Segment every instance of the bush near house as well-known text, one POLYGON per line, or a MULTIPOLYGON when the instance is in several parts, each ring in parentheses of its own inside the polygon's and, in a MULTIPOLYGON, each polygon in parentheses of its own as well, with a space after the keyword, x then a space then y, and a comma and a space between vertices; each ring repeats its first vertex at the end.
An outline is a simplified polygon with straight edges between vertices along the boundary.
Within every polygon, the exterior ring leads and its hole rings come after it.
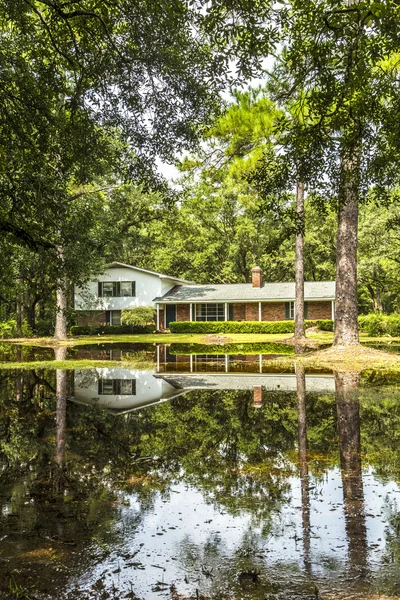
POLYGON ((154 329, 154 326, 140 326, 124 325, 92 326, 88 325, 86 326, 75 326, 71 327, 70 332, 72 336, 85 335, 98 335, 131 334, 137 334, 152 333, 154 329))
POLYGON ((366 315, 360 315, 358 319, 360 330, 366 332, 370 337, 383 335, 400 336, 400 314, 393 314, 389 315, 381 313, 371 313, 366 315))
MULTIPOLYGON (((203 333, 207 334, 230 333, 267 333, 271 334, 294 333, 294 320, 286 321, 267 322, 251 321, 231 321, 205 322, 195 321, 171 322, 169 326, 171 333, 203 333)), ((306 320, 306 328, 315 327, 328 331, 333 331, 333 321, 329 320, 306 320)))
POLYGON ((151 306, 139 306, 128 309, 123 309, 121 313, 121 325, 144 326, 155 323, 155 317, 156 313, 155 309, 151 306))

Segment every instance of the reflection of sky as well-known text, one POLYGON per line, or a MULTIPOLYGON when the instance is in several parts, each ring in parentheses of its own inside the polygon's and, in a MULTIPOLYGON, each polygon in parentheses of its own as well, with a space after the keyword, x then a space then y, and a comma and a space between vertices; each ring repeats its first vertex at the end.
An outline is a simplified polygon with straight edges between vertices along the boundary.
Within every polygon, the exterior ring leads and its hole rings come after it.
MULTIPOLYGON (((256 522, 253 515, 244 509, 242 514, 231 515, 222 506, 219 511, 211 497, 183 483, 174 485, 167 495, 157 494, 153 505, 143 511, 139 525, 133 525, 141 511, 137 496, 130 495, 121 511, 121 520, 115 527, 121 534, 122 543, 108 557, 78 582, 79 586, 89 585, 103 574, 105 586, 113 581, 120 592, 131 589, 130 581, 138 597, 149 599, 168 597, 169 587, 156 586, 157 582, 174 583, 180 593, 194 594, 197 587, 200 593, 215 593, 232 585, 232 566, 237 565, 238 552, 250 547, 255 548, 253 563, 261 573, 261 581, 278 581, 283 588, 301 580, 304 567, 301 494, 300 480, 292 476, 288 481, 291 487, 290 500, 271 516, 272 531, 269 523, 256 522), (134 558, 123 558, 138 551, 134 558), (205 573, 212 570, 213 576, 208 578, 205 573), (122 568, 117 575, 111 572, 122 568)), ((346 535, 341 474, 339 468, 327 472, 324 478, 316 480, 310 477, 310 550, 312 576, 323 590, 334 584, 344 591, 346 571, 348 567, 348 543, 346 535)), ((393 502, 399 497, 400 489, 394 482, 382 483, 369 470, 363 476, 368 547, 368 563, 371 571, 378 570, 385 546, 384 528, 387 515, 385 508, 388 500, 393 502)), ((247 596, 245 592, 241 598, 261 598, 266 596, 247 596)))

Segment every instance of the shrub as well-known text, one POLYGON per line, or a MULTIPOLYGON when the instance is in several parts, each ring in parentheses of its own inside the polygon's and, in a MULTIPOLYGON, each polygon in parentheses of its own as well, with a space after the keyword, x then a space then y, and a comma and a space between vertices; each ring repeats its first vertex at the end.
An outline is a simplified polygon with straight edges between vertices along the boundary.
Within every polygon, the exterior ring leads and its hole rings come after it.
POLYGON ((127 309, 123 309, 121 313, 121 321, 122 325, 142 326, 146 326, 148 324, 155 324, 155 309, 150 306, 138 306, 131 308, 127 309))
MULTIPOLYGON (((265 321, 261 322, 257 321, 242 321, 196 322, 191 321, 175 322, 170 322, 170 331, 173 333, 203 333, 207 334, 232 333, 266 333, 273 334, 294 333, 294 320, 287 321, 265 321)), ((333 331, 333 321, 329 320, 316 320, 314 321, 306 321, 306 327, 316 326, 324 330, 333 331)))
POLYGON ((16 336, 16 329, 17 325, 16 320, 12 319, 9 320, 4 322, 0 322, 0 338, 6 339, 7 338, 12 338, 16 336))
POLYGON ((170 322, 170 331, 173 333, 203 333, 207 334, 232 333, 290 333, 294 331, 294 321, 288 321, 267 322, 249 321, 243 321, 239 322, 235 321, 203 322, 183 321, 185 322, 170 322))
POLYGON ((82 335, 100 335, 129 334, 133 334, 152 333, 154 326, 150 326, 113 325, 101 326, 87 325, 85 326, 73 326, 70 331, 73 336, 82 335))
POLYGON ((400 314, 393 314, 389 315, 381 313, 371 313, 366 315, 360 315, 358 320, 360 329, 366 332, 370 337, 382 335, 400 336, 400 314))

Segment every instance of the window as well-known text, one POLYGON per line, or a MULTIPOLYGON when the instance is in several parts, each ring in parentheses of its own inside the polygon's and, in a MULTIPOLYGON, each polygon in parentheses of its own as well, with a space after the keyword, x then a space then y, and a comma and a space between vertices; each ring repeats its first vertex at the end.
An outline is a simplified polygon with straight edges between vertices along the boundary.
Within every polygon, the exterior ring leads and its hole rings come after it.
POLYGON ((106 312, 106 325, 120 325, 121 323, 121 311, 119 310, 115 310, 111 311, 109 310, 107 311, 106 312))
POLYGON ((135 281, 122 281, 120 282, 98 282, 98 297, 134 297, 136 294, 136 286, 135 281))
POLYGON ((111 311, 111 325, 120 325, 121 323, 121 311, 117 310, 119 311, 111 311))
POLYGON ((290 319, 294 319, 294 308, 295 304, 294 302, 290 302, 289 313, 289 317, 290 319))
MULTIPOLYGON (((285 305, 285 318, 288 319, 294 319, 295 317, 295 302, 291 301, 293 302, 286 302, 285 305)), ((308 317, 308 302, 304 302, 304 318, 307 319, 308 317)))
POLYGON ((98 379, 98 395, 136 395, 136 379, 98 379))
POLYGON ((224 304, 196 304, 196 311, 195 315, 196 317, 196 321, 225 321, 225 309, 224 304))

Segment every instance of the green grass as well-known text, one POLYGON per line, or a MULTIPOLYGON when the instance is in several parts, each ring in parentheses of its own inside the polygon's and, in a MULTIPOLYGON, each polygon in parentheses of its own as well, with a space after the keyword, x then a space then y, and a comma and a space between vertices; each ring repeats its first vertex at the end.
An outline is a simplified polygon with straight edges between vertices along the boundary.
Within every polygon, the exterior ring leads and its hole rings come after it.
MULTIPOLYGON (((203 334, 145 334, 127 335, 103 336, 79 336, 60 341, 50 337, 44 338, 29 338, 13 339, 12 343, 22 344, 26 346, 48 346, 52 347, 59 346, 76 346, 94 344, 142 343, 162 343, 166 344, 177 343, 187 344, 196 343, 206 343, 207 337, 203 334)), ((290 338, 293 334, 224 334, 224 336, 229 342, 242 343, 276 342, 285 339, 290 338)), ((4 340, 4 342, 9 342, 12 340, 4 340)))

